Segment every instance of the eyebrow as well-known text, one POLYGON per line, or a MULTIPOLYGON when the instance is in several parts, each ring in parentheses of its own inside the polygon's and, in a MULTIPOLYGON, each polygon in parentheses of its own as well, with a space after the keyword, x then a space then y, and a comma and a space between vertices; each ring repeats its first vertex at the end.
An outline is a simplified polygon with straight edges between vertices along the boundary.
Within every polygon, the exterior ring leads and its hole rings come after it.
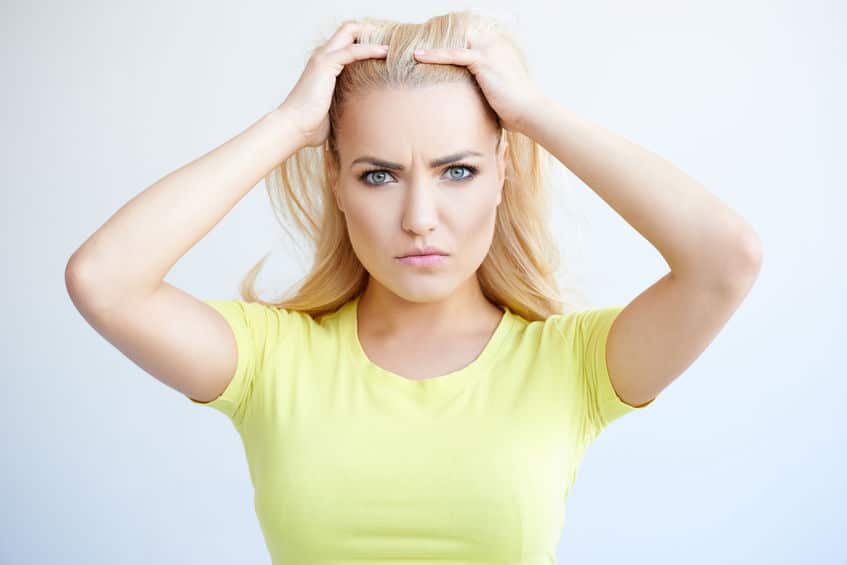
MULTIPOLYGON (((367 163, 387 169, 401 171, 406 169, 402 164, 383 160, 370 156, 362 156, 352 161, 350 165, 351 168, 358 163, 367 163)), ((434 168, 457 161, 469 156, 484 156, 482 153, 470 150, 463 151, 432 160, 429 163, 430 167, 434 168)))

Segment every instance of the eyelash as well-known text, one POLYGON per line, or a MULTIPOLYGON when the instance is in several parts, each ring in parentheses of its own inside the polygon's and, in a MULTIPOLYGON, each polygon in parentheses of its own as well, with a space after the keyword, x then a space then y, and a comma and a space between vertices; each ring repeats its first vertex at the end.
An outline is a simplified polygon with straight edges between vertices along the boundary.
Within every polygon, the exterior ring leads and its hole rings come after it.
MULTIPOLYGON (((470 174, 464 178, 458 179, 450 179, 455 182, 464 182, 474 179, 478 172, 478 168, 474 166, 462 163, 456 163, 447 167, 445 171, 456 168, 464 168, 468 170, 470 174)), ((375 172, 384 172, 391 173, 386 169, 373 168, 363 171, 358 178, 363 184, 374 187, 388 184, 387 182, 377 183, 372 183, 365 180, 368 174, 375 172)))

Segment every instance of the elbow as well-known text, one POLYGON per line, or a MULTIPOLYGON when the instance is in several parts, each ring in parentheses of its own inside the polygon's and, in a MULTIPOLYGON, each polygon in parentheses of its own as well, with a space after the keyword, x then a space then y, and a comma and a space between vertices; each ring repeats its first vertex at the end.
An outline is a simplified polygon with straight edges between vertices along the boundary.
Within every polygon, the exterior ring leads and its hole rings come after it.
POLYGON ((80 308, 82 304, 89 304, 93 302, 97 292, 93 291, 94 286, 95 276, 89 264, 75 253, 74 253, 67 262, 64 273, 65 288, 74 305, 80 308))
POLYGON ((757 277, 761 269, 763 258, 763 245, 761 239, 751 227, 746 234, 741 238, 740 247, 741 258, 740 261, 742 266, 754 280, 757 277))
POLYGON ((721 288, 729 292, 746 294, 754 284, 760 273, 763 261, 763 245, 761 240, 752 228, 747 227, 741 231, 734 242, 726 250, 728 268, 721 278, 721 288))
POLYGON ((64 276, 65 287, 68 294, 72 301, 76 304, 81 293, 85 278, 82 265, 75 253, 68 261, 65 267, 64 276))

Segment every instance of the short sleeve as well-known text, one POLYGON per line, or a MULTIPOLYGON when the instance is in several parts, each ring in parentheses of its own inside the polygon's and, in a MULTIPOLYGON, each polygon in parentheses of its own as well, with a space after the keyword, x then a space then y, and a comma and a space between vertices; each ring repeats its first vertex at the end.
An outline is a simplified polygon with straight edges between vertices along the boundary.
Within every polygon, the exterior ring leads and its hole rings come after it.
POLYGON ((639 406, 634 406, 626 403, 618 396, 612 384, 607 365, 606 350, 607 340, 612 324, 625 305, 615 305, 599 308, 592 308, 574 313, 575 321, 575 346, 580 360, 578 364, 580 376, 580 391, 585 409, 585 414, 589 428, 593 430, 595 436, 613 421, 627 413, 638 410, 642 410, 652 404, 655 398, 639 406))
POLYGON ((185 395, 192 403, 212 407, 229 417, 236 425, 240 425, 248 411, 251 399, 258 387, 257 382, 260 378, 265 359, 276 334, 275 329, 277 316, 274 308, 261 303, 238 300, 213 300, 207 299, 202 301, 212 307, 222 316, 231 328, 236 342, 237 360, 235 371, 227 387, 217 398, 207 402, 202 402, 185 395))

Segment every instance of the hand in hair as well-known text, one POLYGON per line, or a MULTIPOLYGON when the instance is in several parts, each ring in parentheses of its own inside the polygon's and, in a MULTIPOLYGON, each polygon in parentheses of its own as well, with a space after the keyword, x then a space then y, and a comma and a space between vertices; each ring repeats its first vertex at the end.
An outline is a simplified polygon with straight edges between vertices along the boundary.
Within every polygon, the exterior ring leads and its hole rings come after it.
POLYGON ((474 76, 489 104, 499 117, 505 129, 524 133, 521 128, 527 117, 545 96, 529 76, 527 66, 521 58, 517 47, 504 33, 489 29, 482 29, 471 32, 467 48, 440 48, 428 49, 421 53, 415 50, 415 57, 418 62, 428 64, 448 64, 466 66, 474 76))
POLYGON ((386 46, 355 43, 366 24, 354 21, 347 21, 341 25, 328 41, 314 50, 300 78, 279 108, 288 110, 287 114, 296 130, 302 135, 302 145, 311 146, 319 146, 327 139, 330 127, 328 113, 334 90, 336 78, 347 64, 361 59, 385 57, 387 53, 386 46))

